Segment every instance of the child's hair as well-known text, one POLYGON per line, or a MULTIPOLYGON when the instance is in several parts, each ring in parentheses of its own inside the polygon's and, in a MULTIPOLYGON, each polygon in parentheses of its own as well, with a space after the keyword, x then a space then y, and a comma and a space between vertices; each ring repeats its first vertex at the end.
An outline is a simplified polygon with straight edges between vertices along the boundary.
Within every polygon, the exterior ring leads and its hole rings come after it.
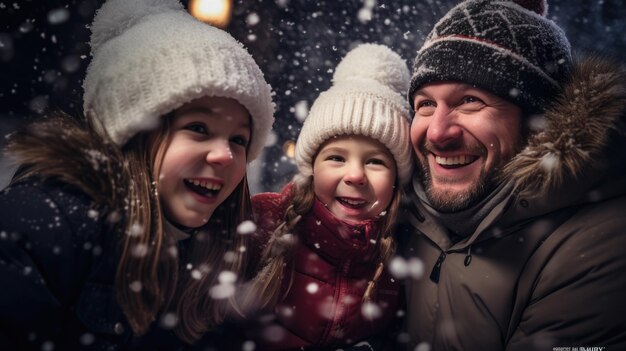
POLYGON ((249 247, 247 236, 236 234, 236 227, 242 222, 251 218, 250 196, 245 176, 230 196, 216 209, 208 223, 190 237, 189 252, 184 256, 191 267, 201 272, 201 279, 194 279, 186 265, 181 266, 175 240, 165 235, 163 212, 157 193, 158 180, 153 179, 153 174, 159 174, 162 160, 169 143, 170 117, 165 119, 155 137, 149 140, 146 134, 139 135, 129 142, 124 149, 130 178, 127 206, 128 217, 125 226, 122 250, 116 277, 119 301, 136 333, 143 334, 159 313, 174 312, 179 319, 174 331, 184 341, 193 342, 209 329, 223 322, 227 311, 225 300, 213 300, 209 292, 219 273, 223 271, 231 271, 241 279, 246 277, 246 254, 239 249, 249 247), (134 255, 133 250, 138 247, 151 247, 145 258, 134 255), (128 287, 136 281, 141 282, 142 289, 139 294, 128 287), (153 166, 147 170, 146 164, 153 166))
POLYGON ((316 99, 302 128, 296 146, 295 157, 299 172, 294 179, 294 188, 287 202, 291 204, 286 210, 284 217, 272 234, 262 256, 262 270, 250 285, 243 301, 250 309, 271 307, 279 301, 284 267, 291 262, 292 246, 297 239, 294 229, 300 217, 310 211, 315 197, 313 186, 313 168, 314 160, 322 144, 335 136, 348 135, 361 135, 381 142, 393 156, 397 172, 393 198, 385 216, 381 219, 382 225, 376 240, 378 252, 377 265, 363 297, 366 301, 374 295, 376 283, 384 268, 384 263, 394 252, 394 241, 391 231, 402 195, 400 190, 411 177, 413 160, 409 139, 410 124, 408 103, 403 96, 409 85, 409 72, 402 58, 384 45, 363 44, 350 51, 337 66, 333 78, 333 86, 316 99))

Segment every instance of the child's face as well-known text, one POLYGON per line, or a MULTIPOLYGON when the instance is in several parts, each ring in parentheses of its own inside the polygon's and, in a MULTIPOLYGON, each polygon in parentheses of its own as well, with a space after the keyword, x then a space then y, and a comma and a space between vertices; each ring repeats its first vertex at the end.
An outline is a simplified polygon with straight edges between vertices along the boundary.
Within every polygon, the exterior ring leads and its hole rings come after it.
POLYGON ((322 146, 313 164, 313 182, 315 195, 338 219, 355 221, 374 218, 382 213, 389 205, 393 197, 396 174, 396 165, 393 157, 385 146, 376 140, 362 136, 341 136, 327 140, 322 146))
POLYGON ((246 170, 246 149, 251 136, 249 115, 247 110, 234 99, 220 97, 203 97, 186 104, 174 112, 170 132, 170 143, 165 152, 158 178, 158 191, 166 216, 170 221, 186 227, 195 228, 206 224, 215 210, 232 192, 242 180, 246 170))

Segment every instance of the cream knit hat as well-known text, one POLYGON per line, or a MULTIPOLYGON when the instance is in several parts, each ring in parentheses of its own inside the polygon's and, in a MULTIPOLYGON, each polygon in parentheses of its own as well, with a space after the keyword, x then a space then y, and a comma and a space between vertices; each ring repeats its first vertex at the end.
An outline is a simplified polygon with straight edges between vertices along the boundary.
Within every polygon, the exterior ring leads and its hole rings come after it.
POLYGON ((123 145, 137 133, 150 130, 158 126, 163 116, 186 103, 204 96, 225 97, 235 99, 245 107, 251 115, 252 135, 249 148, 248 161, 255 159, 261 152, 273 122, 274 105, 271 100, 271 90, 257 64, 243 46, 227 33, 197 20, 189 14, 178 0, 108 0, 97 12, 92 27, 91 43, 92 57, 84 82, 84 112, 87 117, 97 119, 111 138, 119 145, 123 145))
POLYGON ((410 126, 409 106, 403 95, 409 85, 410 76, 405 62, 400 56, 385 46, 373 44, 362 44, 348 53, 336 68, 333 78, 333 86, 319 96, 313 104, 299 135, 296 146, 295 159, 301 175, 309 177, 312 173, 312 164, 321 144, 333 136, 346 135, 363 135, 379 141, 387 147, 395 159, 400 183, 405 184, 410 180, 412 172, 412 153, 409 136, 410 126))

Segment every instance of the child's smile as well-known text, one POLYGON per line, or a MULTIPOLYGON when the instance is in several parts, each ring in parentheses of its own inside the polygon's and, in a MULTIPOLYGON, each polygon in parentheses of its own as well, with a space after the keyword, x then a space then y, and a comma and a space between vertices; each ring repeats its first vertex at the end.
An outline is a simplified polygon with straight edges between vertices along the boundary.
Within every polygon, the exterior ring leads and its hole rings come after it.
POLYGON ((196 228, 207 223, 214 211, 232 192, 245 175, 247 146, 250 139, 250 124, 248 111, 235 100, 221 97, 205 97, 191 102, 176 110, 172 122, 172 131, 170 137, 170 143, 165 153, 160 171, 159 182, 159 194, 169 220, 185 227, 196 228))
POLYGON ((358 221, 375 218, 385 211, 393 198, 396 175, 396 167, 394 159, 385 146, 371 138, 360 136, 342 136, 331 139, 321 146, 320 150, 314 162, 313 173, 314 190, 317 197, 338 219, 358 221))

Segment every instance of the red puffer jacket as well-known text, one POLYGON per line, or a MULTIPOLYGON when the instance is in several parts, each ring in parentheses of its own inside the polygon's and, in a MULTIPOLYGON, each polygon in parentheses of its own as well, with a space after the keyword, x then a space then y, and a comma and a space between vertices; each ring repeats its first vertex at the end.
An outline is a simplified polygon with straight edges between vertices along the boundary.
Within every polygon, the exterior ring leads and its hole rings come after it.
MULTIPOLYGON (((258 350, 344 347, 384 332, 394 318, 398 305, 400 286, 386 271, 380 277, 372 302, 364 307, 363 296, 368 283, 373 277, 376 267, 375 251, 377 247, 374 240, 378 226, 376 221, 365 221, 356 225, 348 224, 335 218, 325 206, 316 200, 311 211, 301 219, 294 231, 298 238, 293 264, 294 272, 292 284, 289 289, 289 278, 293 266, 286 266, 282 292, 289 290, 286 296, 276 307, 274 313, 275 319, 261 328, 257 342, 258 350)), ((287 186, 282 194, 268 193, 256 195, 252 199, 258 230, 268 237, 281 222, 285 211, 291 202, 291 187, 287 186)))

